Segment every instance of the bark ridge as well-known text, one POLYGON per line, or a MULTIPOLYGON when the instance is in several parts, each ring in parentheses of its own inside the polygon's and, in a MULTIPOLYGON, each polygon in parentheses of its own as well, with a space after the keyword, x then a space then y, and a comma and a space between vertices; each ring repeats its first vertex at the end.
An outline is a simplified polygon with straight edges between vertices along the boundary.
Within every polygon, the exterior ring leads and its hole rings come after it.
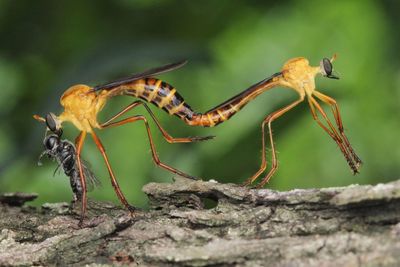
POLYGON ((0 194, 0 265, 73 265, 80 266, 84 264, 102 265, 161 266, 377 266, 400 266, 400 180, 385 184, 316 189, 296 190, 281 192, 265 189, 251 189, 231 184, 223 184, 212 181, 194 181, 178 177, 173 183, 149 183, 142 189, 149 196, 150 210, 138 212, 133 219, 123 208, 107 203, 89 200, 89 215, 83 228, 78 227, 79 210, 66 203, 44 204, 40 209, 24 204, 38 196, 34 194, 12 193, 0 194))

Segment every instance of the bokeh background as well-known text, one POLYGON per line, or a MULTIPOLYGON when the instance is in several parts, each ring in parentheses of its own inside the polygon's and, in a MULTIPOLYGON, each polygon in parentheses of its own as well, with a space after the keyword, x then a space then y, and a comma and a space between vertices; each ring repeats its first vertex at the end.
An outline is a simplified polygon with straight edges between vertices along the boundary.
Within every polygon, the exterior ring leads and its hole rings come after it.
MULTIPOLYGON (((284 62, 292 57, 306 56, 314 66, 324 57, 329 57, 336 52, 339 56, 334 66, 341 77, 339 81, 317 77, 317 88, 338 100, 348 137, 364 162, 361 174, 353 176, 335 143, 313 120, 306 102, 273 123, 280 168, 267 187, 279 190, 357 184, 374 184, 400 178, 400 66, 399 1, 230 1, 226 0, 184 1, 161 0, 77 1, 24 1, 0 0, 0 192, 14 191, 35 192, 41 194, 36 204, 49 201, 69 201, 71 197, 68 180, 62 172, 52 176, 57 163, 46 160, 41 168, 36 165, 42 149, 45 126, 32 119, 32 114, 60 113, 59 97, 69 86, 79 83, 94 85, 149 68, 186 58, 190 60, 184 68, 159 76, 174 85, 196 111, 206 111, 251 85, 280 70, 284 62)), ((214 128, 193 128, 151 105, 153 110, 167 130, 175 137, 217 135, 216 139, 208 142, 187 144, 167 144, 152 123, 153 134, 160 157, 164 162, 193 175, 222 182, 240 183, 256 172, 259 166, 261 154, 261 138, 260 123, 269 113, 295 100, 297 96, 294 91, 277 88, 257 98, 229 121, 214 128)), ((152 161, 144 125, 138 123, 98 132, 106 148, 122 189, 131 203, 144 207, 147 200, 140 188, 148 182, 171 182, 173 174, 154 166, 152 161)), ((91 163, 91 168, 104 185, 88 195, 94 198, 118 202, 109 181, 105 166, 92 140, 88 137, 82 156, 91 163)), ((103 121, 135 99, 127 97, 111 99, 100 115, 99 121, 103 121)), ((73 140, 79 132, 66 124, 64 137, 73 140)), ((131 114, 148 114, 140 107, 131 114)))

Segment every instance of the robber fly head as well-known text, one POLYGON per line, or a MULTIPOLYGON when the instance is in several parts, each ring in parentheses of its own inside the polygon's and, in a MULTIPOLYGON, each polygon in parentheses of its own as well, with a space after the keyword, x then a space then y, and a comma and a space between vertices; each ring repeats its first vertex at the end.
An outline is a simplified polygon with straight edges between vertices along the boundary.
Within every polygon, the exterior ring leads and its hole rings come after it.
POLYGON ((51 113, 50 113, 46 115, 45 122, 49 130, 59 136, 61 136, 63 132, 61 125, 61 124, 57 118, 55 114, 51 113))
POLYGON ((333 73, 333 68, 332 63, 336 57, 336 55, 335 55, 331 58, 333 59, 324 58, 321 60, 320 65, 320 71, 323 76, 328 78, 335 79, 339 79, 339 77, 333 73))

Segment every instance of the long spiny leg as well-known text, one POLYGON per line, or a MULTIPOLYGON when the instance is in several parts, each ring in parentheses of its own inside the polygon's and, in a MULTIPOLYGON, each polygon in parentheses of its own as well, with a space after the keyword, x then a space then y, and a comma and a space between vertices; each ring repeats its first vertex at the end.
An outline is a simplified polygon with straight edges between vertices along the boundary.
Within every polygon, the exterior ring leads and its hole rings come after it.
POLYGON ((271 168, 268 173, 261 181, 257 186, 257 188, 262 188, 270 179, 276 171, 278 167, 278 163, 276 155, 275 145, 274 145, 272 129, 271 125, 273 121, 281 116, 296 106, 304 100, 304 99, 303 95, 298 100, 287 106, 273 113, 264 120, 265 123, 268 124, 269 134, 272 153, 272 159, 271 168))
POLYGON ((344 132, 344 129, 338 105, 336 101, 332 98, 317 91, 314 91, 314 95, 322 101, 330 105, 333 114, 339 130, 339 132, 351 154, 353 158, 356 163, 356 167, 359 168, 362 163, 362 161, 357 155, 349 142, 347 137, 344 132))
POLYGON ((272 121, 279 117, 303 101, 305 97, 301 97, 300 99, 287 106, 272 113, 265 118, 262 123, 262 160, 260 168, 254 175, 245 181, 244 185, 248 185, 252 183, 259 177, 262 172, 264 172, 267 166, 266 158, 265 131, 265 125, 268 124, 272 151, 272 158, 273 156, 272 164, 272 168, 268 174, 266 178, 264 178, 260 184, 263 183, 261 186, 268 182, 269 179, 273 174, 277 167, 276 155, 273 141, 272 136, 272 131, 270 126, 272 121), (268 176, 268 178, 264 183, 264 181, 268 176))
POLYGON ((112 117, 103 124, 108 124, 110 123, 130 110, 131 110, 140 105, 143 105, 154 121, 161 132, 166 141, 170 143, 187 143, 199 141, 202 141, 214 138, 216 136, 195 137, 179 138, 175 138, 168 134, 168 132, 164 129, 163 128, 154 114, 148 106, 147 104, 142 101, 138 100, 129 105, 112 117))
POLYGON ((337 137, 334 132, 329 129, 320 121, 317 113, 314 106, 313 102, 309 99, 308 100, 308 101, 313 118, 331 137, 339 146, 340 147, 342 148, 342 143, 340 139, 340 138, 337 137))
POLYGON ((265 146, 266 148, 265 139, 265 127, 266 119, 263 120, 261 128, 262 132, 262 157, 260 169, 252 176, 246 180, 243 184, 245 186, 247 186, 251 184, 264 172, 267 167, 266 155, 265 146))
POLYGON ((75 141, 76 149, 76 153, 78 166, 80 179, 81 184, 82 188, 82 196, 81 203, 82 207, 80 221, 81 225, 85 216, 87 204, 87 196, 86 180, 84 175, 83 168, 81 161, 81 153, 84 141, 86 136, 86 132, 82 131, 78 136, 75 141))
POLYGON ((320 120, 317 113, 313 103, 311 99, 309 97, 308 101, 313 118, 320 126, 322 128, 326 131, 337 144, 344 155, 347 155, 347 152, 343 145, 343 143, 340 137, 331 130, 326 127, 320 120))
POLYGON ((335 142, 336 142, 349 165, 351 169, 352 169, 354 173, 357 169, 349 152, 345 146, 344 147, 344 142, 335 129, 330 121, 328 117, 316 100, 309 96, 308 100, 310 107, 311 112, 314 119, 332 138, 335 142), (329 130, 321 121, 320 121, 317 113, 315 107, 318 110, 327 122, 330 128, 329 130))
POLYGON ((309 97, 309 101, 311 101, 313 105, 321 114, 327 123, 329 127, 335 136, 342 142, 343 142, 342 138, 341 137, 338 133, 336 129, 331 121, 323 109, 319 104, 313 97, 309 97))
POLYGON ((134 207, 129 204, 121 190, 116 178, 114 174, 108 159, 105 149, 97 135, 96 135, 94 131, 92 131, 91 134, 95 142, 95 143, 103 157, 107 167, 107 169, 109 173, 112 185, 119 199, 124 206, 132 213, 136 210, 134 207))
POLYGON ((113 127, 123 125, 127 123, 132 123, 140 120, 144 122, 147 132, 153 159, 156 165, 167 170, 171 172, 190 179, 198 179, 194 177, 193 177, 178 170, 161 162, 157 154, 153 140, 150 128, 147 120, 144 116, 140 115, 135 115, 137 116, 132 116, 119 121, 105 123, 101 125, 101 128, 113 127))

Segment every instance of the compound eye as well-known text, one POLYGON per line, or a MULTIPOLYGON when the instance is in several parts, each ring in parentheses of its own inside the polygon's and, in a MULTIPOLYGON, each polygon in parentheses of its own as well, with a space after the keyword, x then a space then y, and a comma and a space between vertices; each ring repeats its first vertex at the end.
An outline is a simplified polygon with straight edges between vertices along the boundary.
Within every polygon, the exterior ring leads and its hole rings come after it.
POLYGON ((62 129, 58 123, 56 116, 52 113, 50 113, 46 115, 46 124, 50 131, 51 131, 59 136, 61 136, 63 132, 62 129))
POLYGON ((47 127, 51 130, 49 131, 56 132, 57 130, 57 125, 54 115, 51 113, 50 113, 46 115, 46 123, 47 127))
POLYGON ((47 149, 51 150, 55 148, 59 142, 59 141, 58 137, 54 135, 49 135, 51 136, 48 136, 45 142, 46 149, 47 149))
POLYGON ((327 58, 323 58, 322 62, 321 63, 325 76, 330 76, 332 73, 333 68, 332 65, 331 61, 327 58))
POLYGON ((332 62, 331 60, 327 58, 323 58, 321 62, 320 63, 320 68, 321 74, 325 77, 333 79, 339 79, 339 77, 337 75, 333 74, 333 69, 332 62))

